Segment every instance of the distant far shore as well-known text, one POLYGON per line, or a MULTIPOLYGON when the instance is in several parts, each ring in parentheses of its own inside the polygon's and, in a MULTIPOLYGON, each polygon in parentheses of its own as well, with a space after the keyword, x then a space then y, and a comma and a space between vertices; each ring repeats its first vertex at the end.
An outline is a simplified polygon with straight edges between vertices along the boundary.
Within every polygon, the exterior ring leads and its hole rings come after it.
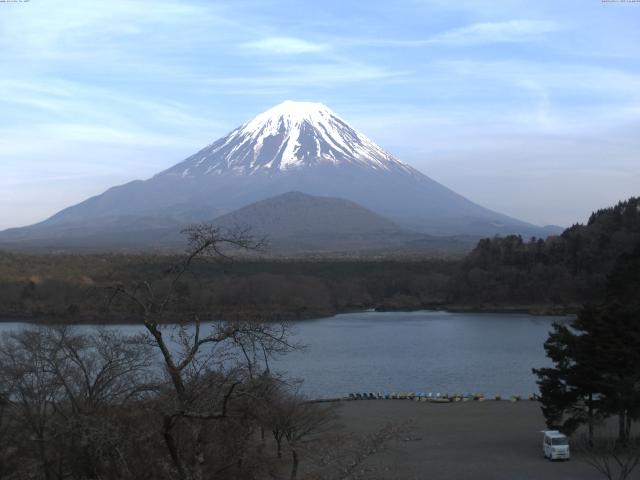
MULTIPOLYGON (((389 308, 389 306, 374 308, 345 310, 331 313, 318 313, 314 315, 303 315, 311 312, 299 312, 303 314, 297 317, 292 313, 280 317, 271 311, 266 318, 256 315, 248 314, 244 317, 238 317, 237 313, 227 318, 240 319, 244 320, 255 319, 263 321, 295 321, 314 320, 332 317, 342 314, 376 312, 432 312, 436 311, 453 313, 504 314, 520 314, 536 316, 567 316, 576 314, 580 306, 550 306, 538 305, 516 306, 443 306, 439 305, 422 308, 389 308)), ((13 313, 9 315, 0 315, 0 323, 27 323, 37 325, 126 325, 140 324, 140 320, 133 316, 124 316, 118 319, 101 320, 97 318, 76 318, 60 316, 45 316, 17 315, 13 313)), ((202 321, 215 321, 226 317, 216 317, 202 321)), ((170 321, 165 324, 175 323, 170 321)))
POLYGON ((375 311, 383 312, 404 311, 442 311, 454 313, 506 313, 525 314, 542 316, 557 315, 572 315, 577 313, 581 309, 580 305, 440 305, 428 306, 421 308, 411 308, 407 309, 399 308, 395 308, 391 305, 385 305, 375 308, 375 311))

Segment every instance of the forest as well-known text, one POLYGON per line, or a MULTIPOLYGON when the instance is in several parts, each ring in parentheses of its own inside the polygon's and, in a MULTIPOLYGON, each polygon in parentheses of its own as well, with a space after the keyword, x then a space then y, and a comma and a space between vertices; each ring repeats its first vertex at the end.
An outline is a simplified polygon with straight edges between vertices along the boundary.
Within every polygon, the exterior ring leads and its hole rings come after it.
MULTIPOLYGON (((586 300, 597 301, 604 290, 606 279, 617 257, 632 250, 640 241, 640 199, 636 197, 593 213, 586 224, 575 224, 560 235, 541 239, 512 236, 483 239, 465 258, 382 258, 378 259, 320 258, 273 259, 266 256, 233 260, 223 257, 196 259, 189 275, 182 278, 180 286, 209 318, 277 320, 312 318, 365 309, 390 310, 410 310, 428 308, 483 311, 520 311, 534 313, 575 313, 586 300)), ((0 252, 0 318, 59 323, 134 321, 130 307, 110 301, 109 290, 121 282, 148 282, 159 289, 167 288, 167 274, 181 260, 179 255, 129 255, 113 253, 83 255, 0 252)))

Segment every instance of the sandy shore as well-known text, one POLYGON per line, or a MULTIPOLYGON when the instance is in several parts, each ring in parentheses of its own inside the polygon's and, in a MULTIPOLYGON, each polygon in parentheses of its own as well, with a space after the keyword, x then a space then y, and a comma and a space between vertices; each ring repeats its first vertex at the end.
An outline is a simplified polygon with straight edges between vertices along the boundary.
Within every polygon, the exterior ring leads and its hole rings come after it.
POLYGON ((576 453, 570 462, 551 462, 542 457, 540 430, 545 428, 544 420, 538 402, 526 401, 514 403, 506 401, 494 401, 441 404, 416 402, 405 400, 368 400, 362 401, 343 402, 340 415, 346 428, 351 431, 361 433, 370 433, 390 422, 402 423, 409 422, 412 426, 402 440, 392 442, 386 450, 369 459, 370 465, 378 466, 381 478, 390 479, 410 479, 537 480, 594 480, 602 478, 594 469, 583 462, 576 453))

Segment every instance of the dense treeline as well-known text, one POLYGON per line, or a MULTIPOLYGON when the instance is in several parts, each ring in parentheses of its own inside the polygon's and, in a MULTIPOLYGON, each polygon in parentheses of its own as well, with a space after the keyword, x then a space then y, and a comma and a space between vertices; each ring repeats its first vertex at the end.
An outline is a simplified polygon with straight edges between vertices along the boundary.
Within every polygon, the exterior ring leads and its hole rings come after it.
MULTIPOLYGON (((524 239, 518 236, 499 237, 481 240, 473 251, 464 259, 245 259, 233 262, 217 259, 201 259, 195 263, 192 275, 182 281, 182 289, 199 292, 196 300, 211 317, 276 319, 309 318, 362 309, 414 309, 436 307, 458 309, 487 310, 517 309, 541 313, 576 311, 585 300, 597 299, 603 290, 606 277, 617 257, 640 242, 640 199, 632 198, 613 207, 594 212, 586 225, 574 225, 560 235, 542 239, 524 239)), ((158 278, 177 261, 177 257, 109 254, 97 255, 36 255, 0 253, 0 316, 7 318, 62 319, 66 321, 126 321, 131 313, 125 308, 107 308, 107 287, 118 282, 158 278)), ((156 287, 162 289, 162 280, 156 280, 156 287)))
MULTIPOLYGON (((409 260, 250 260, 224 261, 217 259, 197 259, 191 274, 182 280, 182 288, 196 292, 202 308, 215 317, 277 319, 318 317, 344 311, 373 308, 390 302, 407 308, 418 308, 423 305, 444 303, 449 280, 455 273, 459 263, 454 261, 423 259, 409 260)), ((136 281, 151 278, 156 288, 163 288, 163 273, 178 261, 178 257, 158 256, 101 255, 36 255, 12 254, 0 255, 0 316, 7 318, 25 318, 80 321, 127 321, 130 312, 116 304, 107 309, 108 287, 119 281, 136 281)))
POLYGON ((450 297, 463 304, 530 305, 563 306, 573 310, 586 300, 592 301, 600 299, 605 286, 606 278, 618 256, 631 251, 640 243, 640 198, 632 198, 613 207, 600 210, 592 214, 586 225, 574 225, 558 236, 549 237, 545 240, 533 238, 527 241, 518 236, 510 236, 503 238, 483 239, 464 261, 450 297))

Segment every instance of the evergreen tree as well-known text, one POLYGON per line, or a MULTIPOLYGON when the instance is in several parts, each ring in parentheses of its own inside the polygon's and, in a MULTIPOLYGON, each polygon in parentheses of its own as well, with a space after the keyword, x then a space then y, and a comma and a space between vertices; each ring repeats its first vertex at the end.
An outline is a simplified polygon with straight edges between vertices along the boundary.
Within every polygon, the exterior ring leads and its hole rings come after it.
POLYGON ((640 245, 632 253, 623 255, 618 259, 608 282, 605 302, 597 306, 586 306, 569 326, 556 324, 545 345, 545 349, 554 366, 550 368, 534 369, 541 392, 542 409, 549 427, 559 428, 570 434, 582 424, 588 423, 591 440, 595 421, 599 418, 617 415, 619 420, 619 441, 624 444, 629 439, 632 420, 640 418, 640 245))
MULTIPOLYGON (((581 424, 589 424, 589 441, 593 438, 594 423, 604 414, 600 411, 599 372, 595 355, 596 347, 589 337, 576 333, 578 320, 569 325, 556 324, 545 344, 546 353, 555 365, 550 368, 534 369, 534 373, 538 376, 538 383, 541 394, 542 410, 549 428, 559 429, 568 434, 573 433, 581 424)), ((593 307, 585 307, 578 318, 583 318, 593 307)))

